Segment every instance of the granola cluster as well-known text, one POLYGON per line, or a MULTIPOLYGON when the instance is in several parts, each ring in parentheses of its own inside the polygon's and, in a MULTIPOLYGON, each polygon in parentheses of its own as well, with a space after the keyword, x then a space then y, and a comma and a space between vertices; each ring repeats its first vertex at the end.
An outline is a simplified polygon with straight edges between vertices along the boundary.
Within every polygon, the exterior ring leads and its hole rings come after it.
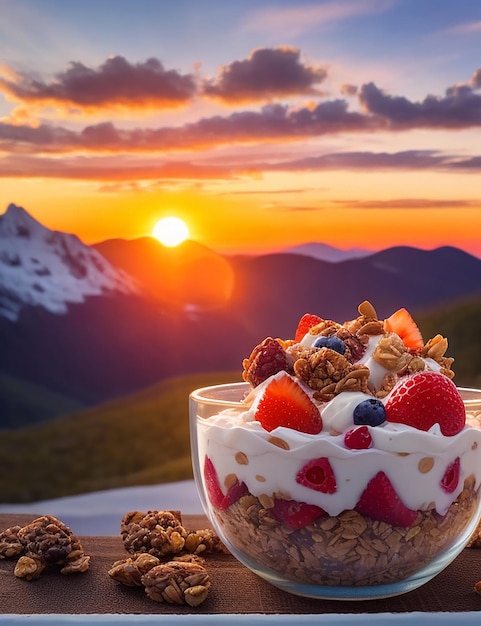
POLYGON ((161 511, 151 510, 146 513, 135 511, 126 513, 121 522, 121 537, 125 548, 130 554, 148 553, 161 559, 167 557, 184 553, 197 554, 205 552, 222 552, 226 549, 216 534, 210 529, 191 531, 185 529, 182 524, 180 511, 161 511))
POLYGON ((198 606, 207 598, 211 585, 204 559, 199 556, 215 552, 229 553, 214 531, 210 529, 191 531, 184 528, 180 511, 164 511, 150 510, 146 512, 134 511, 125 514, 121 521, 121 539, 126 550, 131 556, 114 562, 108 572, 112 579, 124 585, 132 587, 143 586, 148 597, 155 601, 198 606))
POLYGON ((433 510, 419 512, 415 522, 410 528, 404 528, 368 518, 353 510, 346 510, 336 516, 324 515, 300 529, 294 529, 279 521, 271 512, 269 500, 249 494, 241 498, 224 511, 216 510, 217 521, 239 551, 279 576, 302 584, 349 586, 366 586, 391 583, 407 577, 420 569, 443 551, 468 527, 477 506, 479 495, 474 489, 474 480, 467 480, 460 495, 442 517, 433 510))
POLYGON ((341 324, 330 320, 322 320, 308 329, 309 334, 319 337, 336 337, 343 341, 346 353, 342 354, 328 347, 313 348, 304 346, 293 340, 286 341, 269 337, 253 349, 249 357, 243 360, 243 380, 255 387, 271 376, 281 371, 285 371, 296 376, 314 391, 314 397, 321 402, 331 400, 340 393, 346 391, 359 391, 381 398, 385 397, 393 388, 398 380, 404 375, 424 370, 426 366, 423 359, 430 358, 439 363, 441 372, 452 379, 454 374, 451 368, 454 359, 444 356, 448 346, 446 338, 438 335, 426 342, 422 349, 413 349, 406 346, 395 333, 389 332, 384 320, 379 320, 375 310, 371 303, 365 301, 358 307, 359 317, 341 324), (357 363, 364 353, 370 337, 381 335, 372 358, 388 370, 384 377, 379 389, 372 389, 369 384, 369 369, 365 366, 357 363))
POLYGON ((65 574, 84 572, 89 570, 90 556, 85 555, 81 542, 68 526, 56 518, 50 515, 45 515, 24 526, 14 526, 6 529, 0 533, 0 558, 14 558, 19 557, 14 570, 15 576, 30 581, 38 578, 46 568, 55 566, 60 568, 60 573, 65 574))

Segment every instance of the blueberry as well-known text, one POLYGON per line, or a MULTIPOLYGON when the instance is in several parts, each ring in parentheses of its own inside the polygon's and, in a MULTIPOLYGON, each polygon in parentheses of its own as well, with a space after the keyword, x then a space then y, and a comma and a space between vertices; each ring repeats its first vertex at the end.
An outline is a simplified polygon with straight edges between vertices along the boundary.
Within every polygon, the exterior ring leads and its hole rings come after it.
POLYGON ((383 423, 386 419, 386 414, 384 404, 379 400, 374 398, 370 398, 359 403, 355 408, 353 414, 353 420, 355 425, 364 425, 377 426, 383 423))
POLYGON ((322 336, 315 341, 314 346, 318 348, 327 347, 327 345, 328 337, 322 336))
POLYGON ((335 336, 330 337, 320 336, 315 342, 313 346, 319 348, 326 347, 331 349, 343 355, 345 352, 345 345, 342 340, 335 336))

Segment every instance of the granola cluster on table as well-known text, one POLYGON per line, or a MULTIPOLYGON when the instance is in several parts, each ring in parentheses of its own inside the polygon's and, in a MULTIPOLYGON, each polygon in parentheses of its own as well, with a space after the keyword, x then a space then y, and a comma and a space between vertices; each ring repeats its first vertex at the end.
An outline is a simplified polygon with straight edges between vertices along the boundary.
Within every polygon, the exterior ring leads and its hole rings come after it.
POLYGON ((132 587, 143 586, 148 597, 154 601, 188 605, 192 607, 198 606, 206 600, 211 586, 210 578, 205 566, 205 560, 201 557, 213 552, 228 552, 214 531, 210 529, 204 529, 192 531, 184 528, 180 511, 164 511, 150 510, 146 512, 134 511, 125 514, 121 522, 121 538, 125 549, 131 556, 114 562, 108 572, 112 579, 124 585, 132 587))
POLYGON ((45 515, 34 520, 23 527, 18 525, 6 529, 0 533, 0 558, 18 558, 14 572, 15 576, 30 581, 38 578, 46 568, 56 567, 63 575, 85 572, 89 569, 90 557, 85 554, 80 540, 69 527, 53 516, 45 515))

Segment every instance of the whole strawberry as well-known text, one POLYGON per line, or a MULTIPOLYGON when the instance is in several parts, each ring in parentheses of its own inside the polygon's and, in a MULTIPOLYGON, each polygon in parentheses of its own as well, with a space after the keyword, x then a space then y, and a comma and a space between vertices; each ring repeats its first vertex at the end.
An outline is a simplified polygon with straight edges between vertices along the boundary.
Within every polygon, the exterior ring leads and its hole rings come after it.
POLYGON ((441 432, 446 436, 453 436, 460 432, 465 426, 466 416, 464 404, 455 385, 447 376, 436 372, 427 371, 417 373, 408 377, 395 387, 386 404, 386 421, 406 424, 420 430, 427 431, 437 422, 440 426, 441 432))

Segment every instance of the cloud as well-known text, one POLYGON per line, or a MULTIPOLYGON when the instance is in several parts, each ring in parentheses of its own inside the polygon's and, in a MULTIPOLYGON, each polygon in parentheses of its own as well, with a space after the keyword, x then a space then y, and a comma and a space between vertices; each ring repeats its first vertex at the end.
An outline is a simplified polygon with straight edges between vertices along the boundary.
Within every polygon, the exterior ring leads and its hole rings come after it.
POLYGON ((340 93, 343 95, 348 96, 355 96, 358 92, 358 87, 355 85, 346 83, 346 84, 341 85, 340 89, 340 93))
POLYGON ((303 171, 310 170, 353 170, 416 169, 430 169, 443 166, 449 161, 449 157, 427 150, 409 150, 392 153, 380 152, 348 152, 332 153, 284 162, 271 166, 271 169, 280 170, 299 170, 303 171))
POLYGON ((320 92, 313 86, 322 82, 327 76, 326 68, 304 65, 300 59, 300 51, 292 47, 283 46, 275 48, 260 48, 253 51, 247 59, 240 61, 235 61, 228 65, 223 66, 219 71, 217 79, 212 81, 206 80, 203 86, 203 94, 209 97, 215 98, 227 103, 249 102, 293 95, 314 95, 320 92))
POLYGON ((158 59, 151 58, 142 63, 131 64, 122 56, 115 56, 108 59, 96 69, 90 68, 79 62, 71 63, 66 71, 57 74, 54 81, 47 83, 25 74, 18 74, 14 77, 0 76, 0 89, 13 101, 43 106, 62 106, 96 110, 112 106, 139 109, 147 107, 170 108, 188 104, 197 91, 196 81, 191 74, 183 75, 174 70, 166 70, 158 59))
MULTIPOLYGON (((384 119, 389 129, 395 130, 421 128, 442 128, 446 129, 467 128, 481 125, 481 95, 475 94, 472 88, 467 85, 460 85, 449 88, 443 98, 429 95, 421 102, 413 102, 403 96, 390 96, 371 82, 362 86, 359 93, 359 99, 366 112, 384 119)), ((479 76, 476 71, 475 75, 479 81, 479 76)))
POLYGON ((122 129, 109 122, 86 126, 81 132, 43 124, 36 127, 0 123, 0 149, 16 152, 37 152, 41 150, 62 152, 82 149, 94 152, 120 151, 124 152, 142 152, 170 150, 203 149, 223 145, 238 143, 294 141, 326 134, 335 134, 343 132, 364 132, 378 128, 379 124, 375 118, 348 111, 346 102, 342 100, 332 100, 313 107, 290 108, 280 104, 264 106, 260 111, 239 111, 225 117, 217 116, 201 119, 196 122, 177 127, 122 129))
MULTIPOLYGON (((117 181, 130 185, 134 184, 125 179, 138 180, 169 180, 173 179, 202 180, 227 179, 235 176, 234 168, 192 163, 188 161, 161 161, 154 159, 131 159, 122 156, 54 158, 45 158, 28 155, 16 155, 0 158, 0 177, 9 178, 24 177, 27 171, 29 177, 53 178, 100 181, 117 181)), ((242 174, 246 173, 248 168, 242 167, 242 174)))
MULTIPOLYGON (((241 159, 237 162, 211 164, 205 161, 194 162, 190 160, 164 160, 150 155, 138 157, 126 155, 80 156, 64 156, 61 160, 54 156, 43 157, 25 154, 10 155, 0 158, 0 178, 21 178, 27 173, 29 177, 57 178, 77 180, 108 181, 124 184, 130 188, 132 181, 160 180, 165 181, 202 181, 225 180, 248 176, 257 177, 267 172, 320 171, 344 170, 349 171, 418 170, 427 169, 435 170, 464 169, 473 171, 481 169, 481 157, 474 157, 467 159, 459 159, 455 156, 441 154, 434 151, 411 150, 392 153, 378 152, 342 152, 272 163, 241 159)), ((260 195, 276 193, 274 189, 232 190, 226 194, 260 195)), ((306 189, 281 189, 282 196, 288 193, 300 194, 306 189)))
MULTIPOLYGON (((23 123, 0 122, 0 149, 13 154, 46 154, 75 152, 104 153, 147 153, 211 149, 222 146, 266 144, 298 142, 321 137, 357 133, 396 132, 418 128, 439 129, 461 129, 481 126, 481 95, 474 89, 481 81, 481 70, 476 70, 469 82, 449 88, 443 97, 427 96, 423 101, 415 102, 403 96, 391 96, 372 83, 363 84, 357 93, 363 110, 350 109, 346 98, 333 99, 290 106, 278 103, 265 105, 258 110, 236 110, 228 115, 207 116, 182 125, 151 127, 126 128, 109 121, 89 125, 80 130, 44 123, 34 126, 23 123)), ((368 163, 366 159, 379 160, 388 168, 390 160, 397 167, 402 153, 396 155, 372 155, 368 157, 359 153, 347 153, 341 157, 329 156, 331 164, 339 168, 351 158, 351 167, 356 159, 370 168, 375 166, 375 162, 368 163)), ((413 151, 402 154, 406 167, 416 158, 419 167, 436 165, 434 160, 442 158, 431 153, 413 151)), ((296 51, 290 59, 296 69, 300 68, 296 51)), ((318 163, 327 168, 329 164, 325 155, 318 163)), ((466 169, 477 167, 476 162, 466 164, 466 169)), ((285 55, 275 56, 284 60, 285 55)), ((456 167, 463 167, 461 160, 456 167)))
POLYGON ((277 4, 269 7, 253 10, 248 16, 243 25, 243 30, 254 32, 275 32, 279 36, 296 36, 323 26, 328 26, 355 17, 385 12, 392 8, 395 4, 393 0, 352 0, 343 2, 335 1, 307 4, 298 4, 293 2, 291 6, 282 7, 277 4))
POLYGON ((451 163, 451 168, 456 169, 475 170, 481 170, 481 156, 476 156, 457 160, 451 163))
POLYGON ((397 198, 399 199, 377 200, 339 200, 334 203, 350 208, 371 209, 399 209, 406 210, 431 209, 435 210, 440 209, 469 208, 474 208, 479 209, 479 201, 459 199, 448 199, 444 200, 424 198, 397 198))
POLYGON ((470 81, 470 85, 474 88, 472 89, 477 89, 481 88, 481 67, 474 72, 472 77, 470 81))

